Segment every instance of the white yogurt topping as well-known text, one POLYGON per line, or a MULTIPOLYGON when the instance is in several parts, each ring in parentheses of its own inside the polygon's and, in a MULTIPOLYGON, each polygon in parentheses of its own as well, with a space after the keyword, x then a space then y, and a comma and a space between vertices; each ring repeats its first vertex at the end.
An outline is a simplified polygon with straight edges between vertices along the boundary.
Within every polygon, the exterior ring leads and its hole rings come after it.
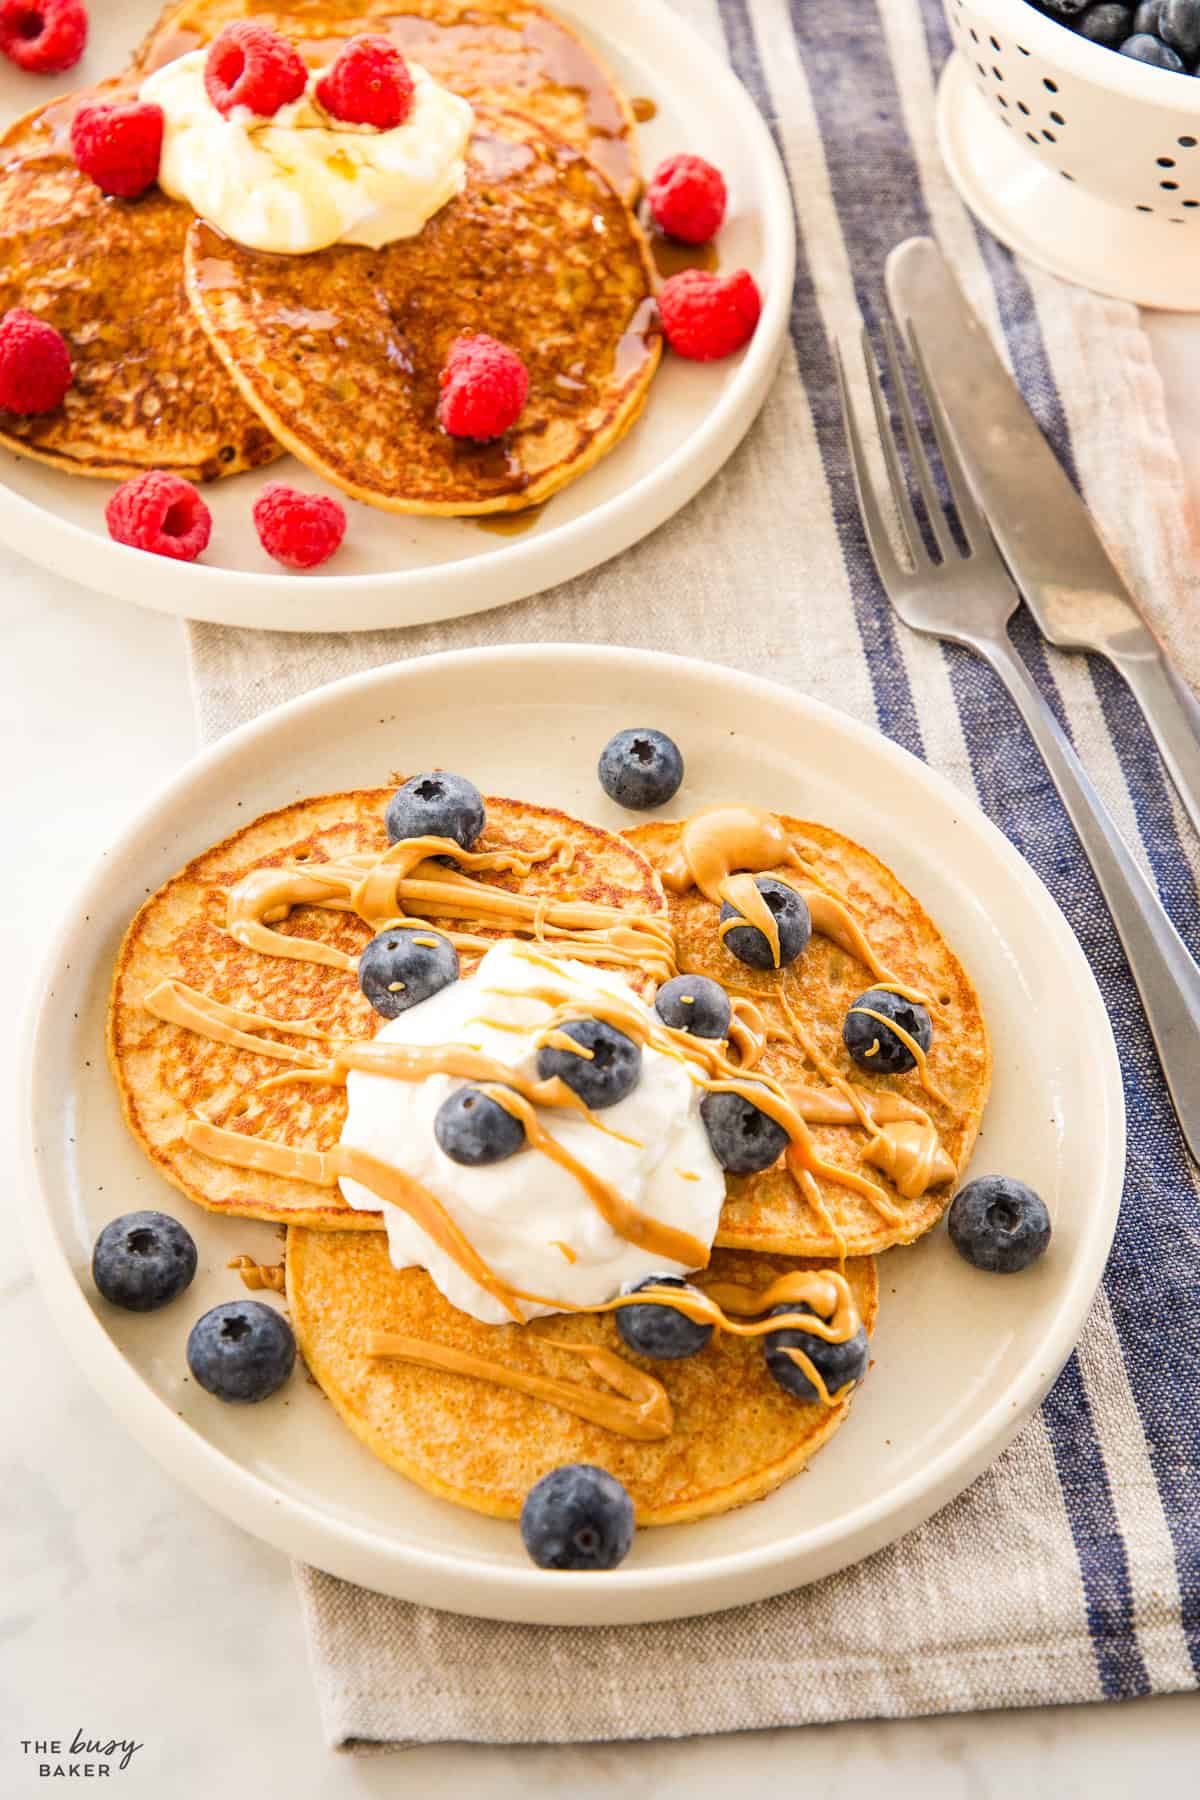
MULTIPOLYGON (((547 1156, 526 1147, 502 1162, 474 1169, 454 1163, 434 1139, 434 1117, 443 1100, 465 1082, 442 1074, 413 1083, 354 1071, 348 1077, 349 1110, 341 1140, 405 1171, 435 1194, 494 1273, 514 1287, 574 1306, 591 1306, 656 1273, 684 1273, 682 1268, 625 1242, 607 1225, 577 1179, 547 1156)), ((640 1210, 711 1245, 725 1196, 725 1183, 698 1112, 704 1091, 681 1062, 647 1046, 643 1052, 640 1080, 628 1096, 596 1117, 634 1143, 621 1141, 569 1108, 538 1108, 539 1121, 560 1144, 640 1210)), ((551 989, 586 1015, 595 996, 631 993, 619 976, 567 960, 549 968, 531 963, 515 942, 502 941, 487 953, 473 974, 447 987, 382 1028, 376 1040, 425 1045, 466 1044, 515 1069, 535 1075, 535 1037, 553 1009, 530 991, 551 989)), ((407 1214, 350 1180, 341 1180, 342 1195, 353 1208, 384 1212, 393 1264, 425 1267, 449 1302, 487 1323, 504 1323, 509 1315, 429 1239, 407 1214)), ((560 1308, 529 1307, 531 1317, 560 1308)))
POLYGON ((429 219, 462 188, 473 115, 469 102, 438 85, 420 65, 408 64, 415 87, 411 111, 402 125, 387 131, 331 120, 315 97, 319 71, 311 72, 307 92, 266 120, 238 107, 227 119, 211 104, 203 83, 207 49, 183 55, 149 76, 140 89, 141 100, 159 105, 166 116, 159 185, 237 243, 266 251, 303 255, 340 242, 375 248, 417 234, 429 219))

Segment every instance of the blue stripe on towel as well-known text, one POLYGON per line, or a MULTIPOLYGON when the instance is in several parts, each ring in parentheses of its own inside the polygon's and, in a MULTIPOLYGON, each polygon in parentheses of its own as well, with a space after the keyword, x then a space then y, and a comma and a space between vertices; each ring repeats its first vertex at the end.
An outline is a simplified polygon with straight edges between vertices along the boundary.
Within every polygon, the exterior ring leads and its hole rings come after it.
MULTIPOLYGON (((797 231, 797 267, 790 326, 792 340, 826 474, 835 525, 846 566, 854 608, 881 729, 919 757, 925 754, 913 697, 897 639, 896 623, 890 606, 880 592, 867 547, 845 450, 833 364, 802 236, 797 231)), ((733 67, 762 110, 783 161, 778 123, 763 71, 745 0, 717 0, 733 67)))
POLYGON ((1107 1469, 1100 1453, 1090 1407, 1076 1355, 1072 1355, 1042 1407, 1083 1578, 1089 1626, 1105 1697, 1122 1698, 1149 1693, 1150 1681, 1138 1647, 1126 1549, 1114 1508, 1107 1469))

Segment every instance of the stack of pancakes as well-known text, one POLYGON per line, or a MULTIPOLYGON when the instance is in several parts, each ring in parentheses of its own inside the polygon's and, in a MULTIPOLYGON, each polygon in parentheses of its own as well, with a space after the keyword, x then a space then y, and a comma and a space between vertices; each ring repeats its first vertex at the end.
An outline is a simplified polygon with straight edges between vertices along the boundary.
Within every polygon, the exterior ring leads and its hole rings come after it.
POLYGON ((542 7, 517 0, 183 0, 169 7, 123 75, 25 115, 0 138, 0 312, 22 305, 52 323, 68 341, 76 378, 59 410, 33 419, 0 415, 0 443, 73 473, 122 479, 153 467, 204 480, 268 463, 287 449, 352 496, 397 513, 466 514, 514 510, 538 503, 597 462, 638 417, 662 350, 646 241, 630 209, 639 185, 632 110, 592 51, 542 7), (209 41, 232 18, 260 19, 296 41, 311 65, 327 61, 357 32, 381 32, 476 108, 465 186, 416 236, 376 251, 343 245, 300 257, 251 251, 232 243, 156 188, 136 201, 108 200, 74 166, 68 133, 81 100, 130 98, 152 69, 209 41), (530 398, 515 428, 492 446, 449 439, 437 424, 438 377, 453 339, 464 332, 489 332, 517 350, 531 372, 530 398))
MULTIPOLYGON (((353 971, 264 955, 235 943, 225 929, 228 890, 255 868, 330 861, 387 847, 382 815, 391 790, 371 789, 302 802, 261 819, 198 858, 142 906, 118 958, 110 1017, 110 1055, 130 1128, 163 1175, 200 1205, 220 1214, 273 1221, 287 1227, 286 1298, 307 1365, 352 1431, 379 1457, 433 1493, 488 1514, 514 1518, 534 1480, 568 1462, 599 1463, 625 1482, 643 1524, 702 1517, 767 1493, 801 1467, 843 1422, 851 1400, 809 1406, 781 1391, 767 1371, 760 1340, 717 1334, 702 1353, 675 1363, 638 1358, 620 1341, 612 1315, 558 1315, 525 1325, 487 1326, 450 1306, 422 1269, 394 1269, 379 1216, 352 1211, 336 1192, 215 1162, 188 1146, 183 1131, 190 1116, 317 1151, 337 1144, 347 1109, 341 1086, 261 1086, 280 1069, 274 1059, 217 1043, 148 1013, 142 998, 162 981, 176 977, 231 1006, 351 1038, 372 1036, 381 1022, 360 994, 353 971), (554 1350, 555 1339, 611 1348, 659 1379, 669 1393, 676 1427, 662 1442, 635 1442, 527 1395, 461 1375, 369 1355, 368 1340, 379 1332, 424 1339, 544 1374, 576 1379, 572 1358, 554 1350)), ((970 1156, 991 1079, 988 1038, 972 981, 921 906, 875 856, 828 827, 783 820, 815 878, 836 888, 898 978, 930 995, 936 1023, 927 1069, 935 1100, 914 1074, 869 1076, 851 1065, 840 1038, 843 1016, 871 977, 845 950, 818 933, 786 975, 786 1002, 824 1065, 869 1090, 895 1094, 927 1110, 958 1175, 970 1156)), ((480 879, 550 900, 587 900, 671 920, 678 964, 752 994, 769 1028, 758 1071, 820 1086, 825 1078, 797 1048, 778 1000, 783 974, 749 971, 719 941, 717 907, 695 891, 667 898, 658 871, 678 846, 680 826, 652 824, 618 836, 548 809, 493 797, 479 848, 537 850, 565 839, 574 851, 569 870, 542 861, 526 875, 488 874, 480 879)), ((927 1232, 950 1202, 954 1182, 910 1199, 862 1155, 869 1136, 855 1124, 812 1128, 821 1159, 873 1181, 889 1202, 885 1217, 842 1183, 820 1178, 816 1211, 782 1162, 758 1176, 730 1177, 715 1253, 696 1284, 736 1281, 760 1290, 791 1269, 843 1265, 868 1332, 878 1309, 874 1253, 927 1232)), ((355 914, 296 906, 278 930, 324 941, 356 956, 372 933, 355 914)))

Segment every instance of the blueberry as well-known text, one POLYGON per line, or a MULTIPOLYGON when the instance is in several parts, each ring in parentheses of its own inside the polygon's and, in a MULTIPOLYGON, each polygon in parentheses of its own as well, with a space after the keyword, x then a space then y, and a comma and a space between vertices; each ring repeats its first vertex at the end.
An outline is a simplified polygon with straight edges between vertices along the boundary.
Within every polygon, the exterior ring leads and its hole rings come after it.
POLYGON ((1159 35, 1160 17, 1164 0, 1142 0, 1135 10, 1132 26, 1132 34, 1148 34, 1154 36, 1159 35))
POLYGON ((485 805, 479 790, 466 778, 452 773, 435 771, 413 777, 399 788, 388 803, 385 820, 389 840, 394 843, 403 839, 430 836, 450 839, 468 851, 485 828, 485 805))
POLYGON ((729 997, 719 983, 701 975, 680 975, 670 980, 658 989, 655 1000, 655 1009, 666 1026, 706 1039, 722 1039, 727 1036, 732 1021, 732 1009, 729 997))
POLYGON ((1200 0, 1165 0, 1160 9, 1158 34, 1164 43, 1179 53, 1186 61, 1194 62, 1200 52, 1200 0))
MULTIPOLYGON (((763 932, 751 925, 738 926, 725 933, 723 940, 725 947, 744 964, 760 970, 773 970, 776 966, 785 967, 794 962, 807 945, 812 931, 810 911, 803 895, 789 885, 770 876, 758 876, 755 885, 775 919, 779 938, 779 964, 775 963, 771 945, 763 932)), ((743 916, 734 905, 727 901, 722 904, 720 917, 721 923, 743 916)))
POLYGON ((541 1568, 563 1570, 605 1570, 616 1567, 627 1556, 634 1536, 634 1513, 631 1498, 622 1483, 606 1471, 589 1464, 572 1464, 550 1471, 531 1488, 523 1504, 520 1520, 521 1537, 532 1560, 541 1568))
POLYGON ((1146 33, 1136 33, 1120 45, 1120 54, 1158 68, 1175 72, 1186 72, 1185 65, 1178 53, 1156 37, 1146 33))
MULTIPOLYGON (((860 1382, 867 1369, 869 1358, 869 1341, 865 1327, 860 1326, 855 1335, 845 1342, 831 1342, 818 1335, 795 1328, 786 1328, 764 1334, 764 1350, 768 1370, 780 1386, 797 1399, 807 1402, 819 1401, 821 1396, 802 1366, 785 1353, 789 1349, 799 1350, 811 1361, 832 1397, 846 1382, 860 1382)), ((768 1316, 813 1312, 809 1305, 792 1303, 775 1306, 768 1316)))
POLYGON ((289 1378, 295 1361, 296 1347, 292 1329, 284 1315, 263 1303, 254 1301, 229 1301, 216 1306, 202 1316, 193 1327, 187 1342, 187 1361, 193 1377, 208 1392, 226 1402, 244 1404, 262 1401, 277 1391, 289 1378))
POLYGON ((786 1130, 765 1112, 736 1092, 719 1091, 707 1093, 699 1108, 714 1155, 723 1169, 734 1174, 755 1173, 770 1167, 783 1152, 789 1142, 786 1130))
POLYGON ((496 1100, 475 1086, 463 1086, 450 1095, 439 1108, 434 1121, 434 1133, 440 1148, 453 1162, 470 1167, 490 1165, 506 1159, 516 1153, 525 1143, 525 1125, 496 1100))
POLYGON ((1111 3, 1103 3, 1090 5, 1079 21, 1076 30, 1085 38, 1100 45, 1115 49, 1135 30, 1132 9, 1127 5, 1111 3))
POLYGON ((630 810, 646 810, 663 805, 673 797, 682 783, 684 772, 683 758, 676 744, 663 732, 649 728, 625 730, 617 733, 606 745, 599 758, 598 773, 602 787, 611 799, 630 810))
MULTIPOLYGON (((619 1335, 631 1350, 646 1357, 668 1360, 676 1360, 692 1356, 704 1348, 712 1338, 713 1326, 692 1321, 682 1312, 663 1304, 649 1303, 618 1308, 615 1315, 619 1335)), ((646 1287, 655 1286, 687 1289, 691 1285, 677 1275, 651 1276, 630 1291, 637 1292, 646 1287)))
POLYGON ((392 927, 373 938, 361 954, 358 967, 359 986, 374 1009, 386 1019, 393 1019, 454 982, 459 976, 459 957, 453 945, 439 933, 424 925, 392 927))
POLYGON ((188 1230, 174 1218, 158 1211, 133 1211, 110 1222, 97 1237, 92 1258, 92 1277, 100 1293, 110 1302, 131 1311, 148 1312, 164 1306, 184 1291, 193 1279, 197 1264, 197 1248, 188 1230))
POLYGON ((540 1078, 547 1079, 557 1076, 591 1109, 598 1110, 614 1105, 629 1094, 639 1081, 643 1051, 636 1042, 605 1021, 592 1018, 567 1021, 557 1029, 591 1054, 585 1055, 545 1044, 537 1053, 537 1071, 540 1078))
POLYGON ((1050 1218, 1044 1202, 1031 1188, 1016 1179, 1000 1176, 986 1176, 974 1179, 960 1190, 949 1209, 948 1226, 951 1240, 962 1257, 978 1268, 997 1273, 1011 1273, 1026 1268, 1046 1250, 1051 1234, 1050 1218))
POLYGON ((868 1072, 894 1074, 906 1072, 915 1066, 916 1059, 906 1044, 889 1028, 859 1009, 866 1008, 896 1022, 927 1054, 932 1044, 932 1021, 925 1007, 885 988, 876 988, 863 993, 852 1004, 843 1025, 843 1042, 855 1064, 868 1072))
POLYGON ((1039 0, 1044 10, 1061 19, 1068 19, 1076 17, 1088 4, 1090 0, 1039 0))

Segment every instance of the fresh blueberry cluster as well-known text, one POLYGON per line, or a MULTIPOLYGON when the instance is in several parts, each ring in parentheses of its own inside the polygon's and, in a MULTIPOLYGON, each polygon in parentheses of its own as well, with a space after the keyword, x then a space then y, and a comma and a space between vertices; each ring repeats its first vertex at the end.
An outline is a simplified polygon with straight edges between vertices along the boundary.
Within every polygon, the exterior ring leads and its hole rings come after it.
POLYGON ((1144 0, 1135 5, 1117 3, 1113 0, 1029 0, 1036 8, 1089 40, 1154 67, 1179 73, 1200 74, 1200 0, 1144 0))

